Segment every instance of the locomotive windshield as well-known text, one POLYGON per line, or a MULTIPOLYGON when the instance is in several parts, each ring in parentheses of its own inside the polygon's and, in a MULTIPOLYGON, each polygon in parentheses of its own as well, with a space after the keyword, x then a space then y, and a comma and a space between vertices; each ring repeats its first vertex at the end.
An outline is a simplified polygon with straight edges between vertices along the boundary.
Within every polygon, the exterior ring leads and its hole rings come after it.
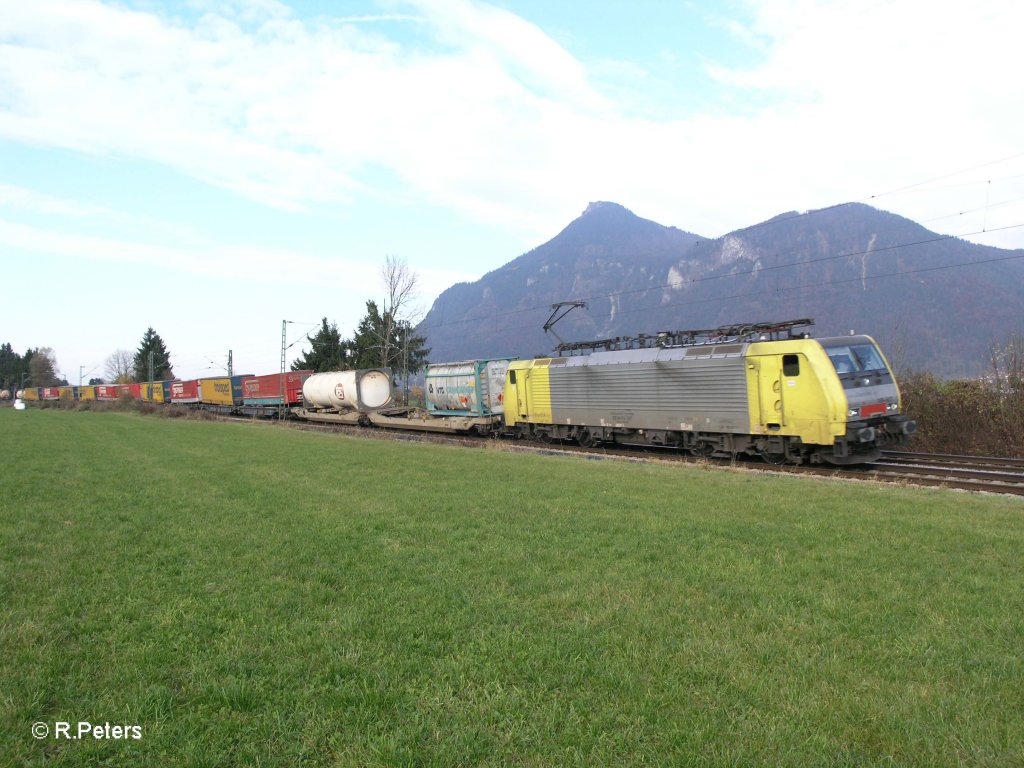
POLYGON ((885 363, 876 347, 869 343, 856 343, 843 345, 827 346, 825 350, 833 364, 838 374, 855 374, 887 370, 885 363))

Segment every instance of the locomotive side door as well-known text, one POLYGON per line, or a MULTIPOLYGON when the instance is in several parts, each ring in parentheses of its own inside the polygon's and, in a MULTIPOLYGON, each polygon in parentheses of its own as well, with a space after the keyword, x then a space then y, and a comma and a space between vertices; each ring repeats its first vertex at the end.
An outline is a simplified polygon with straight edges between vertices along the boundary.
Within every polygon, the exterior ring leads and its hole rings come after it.
POLYGON ((530 374, 529 369, 519 369, 511 368, 506 372, 508 385, 505 390, 505 396, 504 401, 506 417, 506 422, 511 423, 529 421, 529 402, 528 393, 530 374), (516 414, 513 419, 508 416, 512 413, 516 414))
POLYGON ((784 402, 782 360, 780 356, 773 355, 757 357, 758 400, 760 408, 760 424, 770 431, 775 431, 785 425, 785 413, 784 402))

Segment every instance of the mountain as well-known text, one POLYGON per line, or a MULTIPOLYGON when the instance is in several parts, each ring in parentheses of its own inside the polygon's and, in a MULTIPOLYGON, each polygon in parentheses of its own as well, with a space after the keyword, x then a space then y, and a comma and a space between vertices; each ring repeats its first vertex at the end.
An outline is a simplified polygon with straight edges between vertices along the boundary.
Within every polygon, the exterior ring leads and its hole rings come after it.
POLYGON ((594 202, 556 237, 476 281, 454 285, 439 296, 418 329, 427 335, 433 361, 496 356, 528 357, 549 353, 559 338, 569 341, 805 317, 816 318, 815 336, 866 332, 877 338, 895 365, 949 376, 974 375, 986 369, 991 347, 1024 330, 1024 252, 982 246, 936 234, 905 218, 861 204, 847 204, 800 214, 792 211, 713 240, 637 217, 619 204, 594 202), (554 303, 573 300, 587 302, 587 309, 574 309, 547 334, 542 330, 554 303))

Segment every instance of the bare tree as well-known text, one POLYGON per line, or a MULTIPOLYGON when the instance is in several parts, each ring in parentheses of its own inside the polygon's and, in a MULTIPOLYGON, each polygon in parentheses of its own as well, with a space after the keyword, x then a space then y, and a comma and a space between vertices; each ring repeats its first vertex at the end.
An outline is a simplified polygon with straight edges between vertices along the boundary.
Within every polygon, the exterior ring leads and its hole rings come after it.
POLYGON ((134 363, 134 355, 128 350, 118 349, 109 356, 105 362, 105 371, 107 379, 110 383, 117 384, 129 383, 133 381, 134 363))
POLYGON ((419 319, 420 312, 411 305, 417 293, 418 276, 404 261, 395 256, 389 255, 381 269, 381 278, 387 295, 381 308, 381 316, 383 323, 381 338, 382 348, 382 359, 391 360, 395 351, 393 345, 398 335, 397 331, 401 325, 410 326, 419 319))
POLYGON ((34 386, 49 387, 58 384, 57 362, 53 348, 43 347, 36 350, 29 361, 29 369, 31 376, 31 380, 34 386))

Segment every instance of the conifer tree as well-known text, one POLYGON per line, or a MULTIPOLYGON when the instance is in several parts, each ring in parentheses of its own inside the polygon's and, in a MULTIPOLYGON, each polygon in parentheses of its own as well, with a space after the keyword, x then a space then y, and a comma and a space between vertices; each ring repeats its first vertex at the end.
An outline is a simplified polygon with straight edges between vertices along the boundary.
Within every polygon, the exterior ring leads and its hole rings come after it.
POLYGON ((170 354, 160 336, 153 328, 149 326, 143 337, 139 348, 135 354, 133 361, 134 379, 138 382, 170 380, 174 378, 172 367, 170 361, 170 354), (152 361, 152 377, 150 377, 150 367, 152 361))
POLYGON ((311 350, 305 353, 294 361, 291 366, 291 370, 311 370, 315 372, 322 372, 347 369, 351 367, 350 352, 351 342, 342 338, 335 323, 328 323, 327 317, 323 317, 321 326, 315 334, 307 335, 307 341, 311 346, 311 350))

